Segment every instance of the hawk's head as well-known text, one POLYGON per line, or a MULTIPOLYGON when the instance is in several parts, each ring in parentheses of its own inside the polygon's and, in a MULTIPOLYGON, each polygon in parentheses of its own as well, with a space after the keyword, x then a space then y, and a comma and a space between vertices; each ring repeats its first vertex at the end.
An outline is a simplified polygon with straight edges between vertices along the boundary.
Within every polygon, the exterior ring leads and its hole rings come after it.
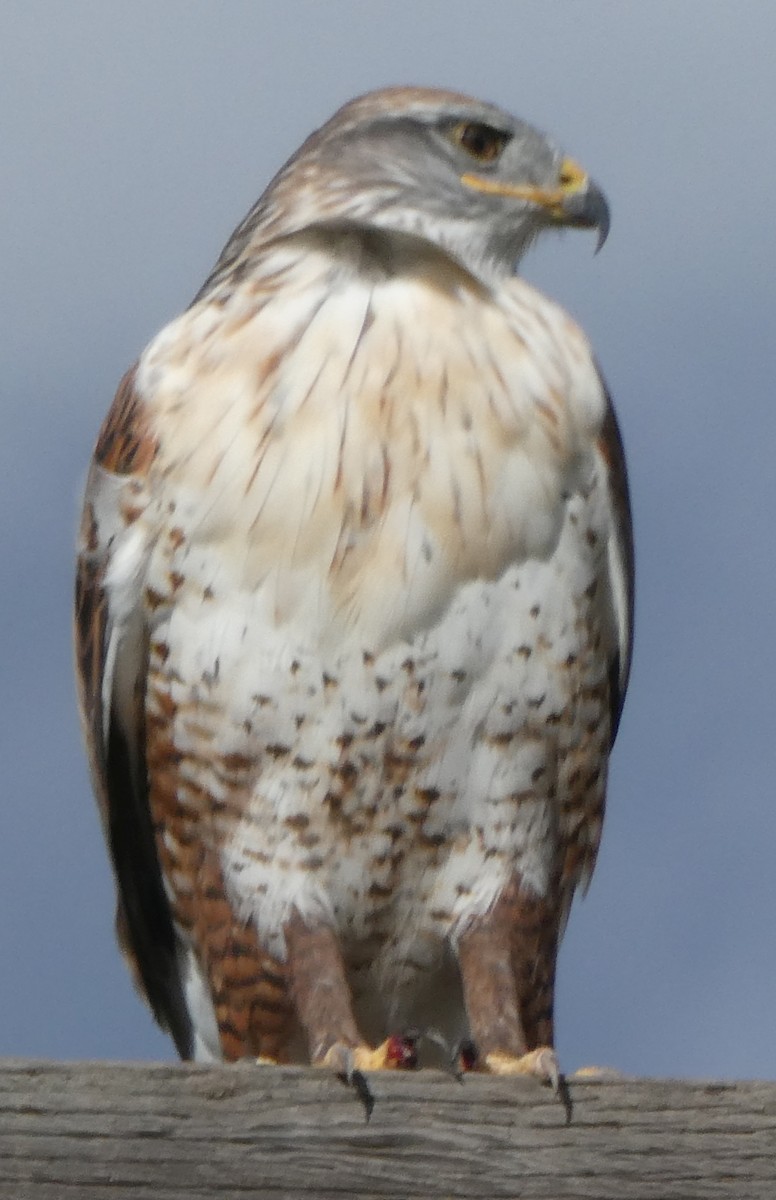
POLYGON ((601 246, 609 228, 609 210, 602 192, 576 163, 566 157, 540 132, 496 107, 457 93, 419 88, 395 88, 370 93, 348 103, 310 137, 276 177, 255 213, 267 232, 275 235, 317 225, 356 226, 415 235, 443 248, 476 273, 484 267, 510 273, 529 244, 543 228, 567 225, 597 228, 601 246))

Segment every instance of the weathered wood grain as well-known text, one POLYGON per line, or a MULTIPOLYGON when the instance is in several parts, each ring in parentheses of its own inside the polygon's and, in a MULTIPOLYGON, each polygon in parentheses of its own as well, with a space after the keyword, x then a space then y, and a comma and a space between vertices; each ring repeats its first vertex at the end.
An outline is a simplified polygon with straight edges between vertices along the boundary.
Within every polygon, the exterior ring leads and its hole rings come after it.
POLYGON ((295 1068, 41 1063, 11 1060, 0 1063, 0 1197, 15 1200, 224 1200, 260 1196, 272 1200, 347 1200, 358 1198, 445 1200, 519 1198, 557 1200, 705 1200, 710 1197, 773 1200, 776 1195, 776 1084, 627 1080, 571 1082, 574 1122, 566 1126, 563 1110, 547 1091, 529 1081, 468 1076, 462 1084, 438 1072, 371 1076, 377 1103, 370 1124, 352 1093, 325 1072, 295 1068))

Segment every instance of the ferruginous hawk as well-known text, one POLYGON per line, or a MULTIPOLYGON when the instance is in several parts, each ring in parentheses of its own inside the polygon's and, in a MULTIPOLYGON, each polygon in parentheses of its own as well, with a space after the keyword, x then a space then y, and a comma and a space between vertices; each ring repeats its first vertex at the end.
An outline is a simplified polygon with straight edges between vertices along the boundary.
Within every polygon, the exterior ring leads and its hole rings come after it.
POLYGON ((444 91, 403 88, 372 93, 347 104, 291 157, 235 232, 191 306, 156 336, 124 378, 97 442, 86 491, 78 567, 76 626, 83 726, 117 884, 119 938, 142 992, 184 1058, 313 1061, 364 1083, 363 1070, 415 1063, 413 1030, 436 1030, 481 1071, 533 1074, 558 1085, 552 1030, 556 951, 573 896, 593 871, 601 831, 608 760, 626 686, 631 642, 632 542, 623 452, 614 413, 586 338, 567 314, 515 274, 520 257, 542 230, 564 226, 608 228, 606 199, 584 171, 533 128, 489 104, 444 91))

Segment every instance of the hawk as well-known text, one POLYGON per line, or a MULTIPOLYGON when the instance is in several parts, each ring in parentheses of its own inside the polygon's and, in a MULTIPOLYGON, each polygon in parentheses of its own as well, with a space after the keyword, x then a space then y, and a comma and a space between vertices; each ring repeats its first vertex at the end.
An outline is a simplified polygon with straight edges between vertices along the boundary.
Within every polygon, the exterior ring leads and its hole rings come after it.
POLYGON ((86 488, 77 572, 76 637, 83 728, 118 892, 118 936, 138 985, 183 1058, 313 1062, 355 1079, 365 1070, 415 1065, 415 1031, 432 1030, 483 1071, 534 1075, 559 1086, 552 1021, 556 954, 573 896, 593 872, 601 832, 608 760, 624 696, 630 659, 633 557, 626 472, 616 417, 587 340, 569 316, 515 273, 519 259, 542 230, 570 226, 608 231, 608 207, 600 189, 540 132, 496 107, 449 91, 402 88, 374 92, 346 104, 292 156, 233 234, 193 303, 155 337, 123 379, 97 441, 86 488))

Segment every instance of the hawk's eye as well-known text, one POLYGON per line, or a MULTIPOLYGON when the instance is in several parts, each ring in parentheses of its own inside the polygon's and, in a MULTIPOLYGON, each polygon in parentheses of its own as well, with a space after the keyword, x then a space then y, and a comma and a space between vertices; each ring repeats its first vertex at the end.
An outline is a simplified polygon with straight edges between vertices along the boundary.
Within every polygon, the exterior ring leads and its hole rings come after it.
POLYGON ((452 129, 452 139, 471 156, 480 162, 492 162, 497 159, 510 139, 509 134, 483 123, 473 122, 461 122, 452 129))

